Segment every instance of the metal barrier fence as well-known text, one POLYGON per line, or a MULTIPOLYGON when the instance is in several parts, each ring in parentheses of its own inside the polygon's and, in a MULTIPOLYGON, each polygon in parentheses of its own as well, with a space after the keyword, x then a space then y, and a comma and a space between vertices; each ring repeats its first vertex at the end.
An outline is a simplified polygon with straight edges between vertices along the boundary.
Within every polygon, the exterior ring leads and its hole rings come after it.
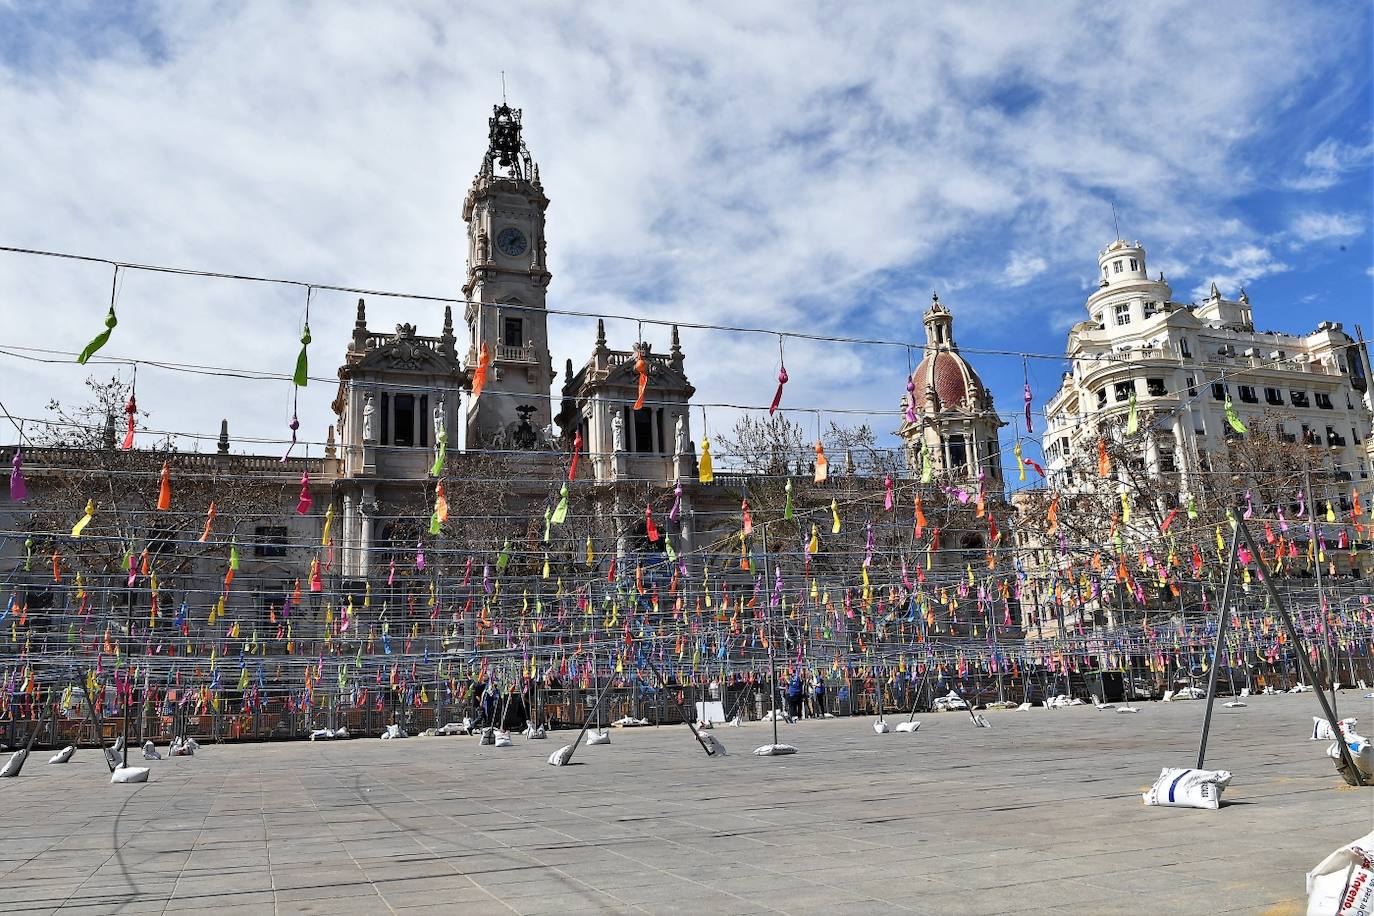
MULTIPOLYGON (((241 713, 228 710, 196 712, 188 705, 147 704, 130 712, 129 741, 165 743, 178 734, 203 742, 293 740, 307 738, 314 729, 346 727, 352 736, 376 736, 394 722, 411 734, 469 717, 480 719, 477 705, 434 702, 409 708, 345 707, 326 697, 322 705, 307 711, 284 709, 277 700, 241 713)), ((597 691, 573 687, 535 690, 534 695, 517 696, 506 712, 506 727, 521 729, 527 722, 526 701, 538 710, 537 721, 552 728, 579 728, 588 717, 604 726, 628 717, 652 725, 675 725, 698 715, 697 702, 720 703, 724 717, 756 722, 772 709, 766 685, 718 685, 705 690, 698 686, 670 686, 659 690, 635 684, 611 689, 595 709, 597 691)), ((1200 682, 1202 672, 1180 669, 1169 674, 1113 672, 1116 697, 1095 671, 1066 675, 1039 671, 998 679, 988 676, 938 686, 932 681, 907 680, 897 685, 883 682, 882 710, 891 715, 928 710, 934 698, 953 689, 975 706, 1003 699, 1011 702, 1038 701, 1061 693, 1086 698, 1095 692, 1104 699, 1156 699, 1166 690, 1200 682)), ((107 707, 99 738, 86 712, 78 708, 65 713, 54 699, 36 742, 39 746, 94 745, 99 739, 108 743, 124 731, 122 714, 107 707)), ((1288 689, 1298 683, 1294 664, 1281 663, 1223 670, 1218 691, 1288 689)), ((877 715, 879 707, 874 680, 855 678, 827 691, 823 711, 835 717, 877 715)), ((1367 656, 1351 658, 1337 669, 1344 684, 1374 683, 1374 660, 1367 656)), ((11 747, 23 745, 37 716, 32 714, 0 721, 0 741, 11 747)), ((809 693, 803 706, 804 717, 816 715, 815 703, 809 693)), ((779 694, 776 708, 786 710, 785 697, 779 694)))

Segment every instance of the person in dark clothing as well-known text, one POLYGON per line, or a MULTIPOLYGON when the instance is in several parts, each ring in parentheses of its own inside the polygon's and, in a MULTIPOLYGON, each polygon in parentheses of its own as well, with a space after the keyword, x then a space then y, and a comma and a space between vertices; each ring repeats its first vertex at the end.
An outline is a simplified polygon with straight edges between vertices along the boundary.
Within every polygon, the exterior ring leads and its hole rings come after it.
POLYGON ((488 726, 495 726, 498 702, 498 696, 494 687, 488 686, 482 695, 481 704, 481 724, 488 726))
POLYGON ((786 689, 786 696, 789 716, 795 720, 801 717, 804 692, 800 674, 795 672, 786 689))
POLYGON ((817 718, 823 718, 826 713, 825 700, 826 696, 826 692, 823 678, 818 676, 814 680, 812 691, 813 709, 813 716, 817 718))

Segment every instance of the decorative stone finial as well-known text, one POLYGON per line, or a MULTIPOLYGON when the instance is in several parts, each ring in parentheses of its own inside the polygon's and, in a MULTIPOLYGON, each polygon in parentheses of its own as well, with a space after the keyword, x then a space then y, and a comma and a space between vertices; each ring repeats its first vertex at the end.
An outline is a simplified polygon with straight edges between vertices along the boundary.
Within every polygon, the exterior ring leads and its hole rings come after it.
POLYGON ((360 297, 357 303, 355 322, 352 338, 353 349, 360 352, 365 349, 368 335, 366 321, 365 300, 360 297))
MULTIPOLYGON (((227 418, 221 420, 220 430, 217 445, 217 453, 221 455, 228 455, 230 446, 228 422, 227 418)), ((361 309, 361 299, 360 301, 360 311, 361 309)))

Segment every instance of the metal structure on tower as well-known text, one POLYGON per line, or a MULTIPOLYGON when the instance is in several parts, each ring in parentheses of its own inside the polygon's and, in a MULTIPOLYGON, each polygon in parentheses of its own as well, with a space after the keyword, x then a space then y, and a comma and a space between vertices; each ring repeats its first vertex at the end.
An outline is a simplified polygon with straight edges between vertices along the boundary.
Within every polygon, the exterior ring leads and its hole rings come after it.
POLYGON ((486 157, 486 168, 495 175, 497 167, 507 170, 507 177, 519 179, 529 179, 532 173, 532 160, 521 136, 522 127, 521 123, 522 109, 511 109, 504 101, 501 105, 494 106, 493 115, 489 120, 489 145, 486 157))

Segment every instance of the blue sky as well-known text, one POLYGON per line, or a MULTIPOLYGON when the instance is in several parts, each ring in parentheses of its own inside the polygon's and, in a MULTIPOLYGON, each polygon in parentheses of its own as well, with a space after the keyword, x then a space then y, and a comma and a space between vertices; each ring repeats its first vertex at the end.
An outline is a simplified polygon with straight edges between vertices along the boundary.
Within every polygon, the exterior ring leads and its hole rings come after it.
MULTIPOLYGON (((957 340, 966 347, 1062 354, 1066 328, 1080 317, 1117 204, 1122 235, 1141 241, 1185 302, 1216 281, 1228 296, 1246 286, 1260 327, 1298 332, 1330 318, 1372 333, 1371 15, 1368 3, 1052 4, 1032 8, 845 4, 522 5, 507 24, 488 10, 456 4, 0 4, 0 244, 347 285, 457 295, 464 276, 461 200, 484 148, 486 120, 504 74, 549 193, 550 304, 560 308, 916 341, 932 288, 955 311, 957 340)), ((124 279, 111 354, 289 373, 304 299, 294 289, 135 274, 124 279)), ((4 344, 78 351, 100 326, 110 285, 105 269, 0 254, 4 344)), ((155 427, 214 436, 224 416, 237 436, 280 438, 290 411, 288 386, 141 371, 140 400, 155 427)), ((787 406, 876 411, 879 430, 893 428, 907 361, 904 351, 789 342, 787 406)), ((776 339, 689 331, 683 339, 699 400, 767 405, 776 376, 776 339)), ((4 358, 0 398, 13 413, 36 417, 49 397, 79 398, 83 369, 4 358)), ((312 309, 313 367, 327 372, 341 356, 352 320, 351 297, 322 293, 312 309)), ((975 361, 1006 413, 1019 410, 1021 359, 979 356, 975 361)), ((586 359, 595 333, 591 321, 556 320, 553 365, 586 359)), ((375 326, 411 321, 437 334, 439 311, 411 301, 370 301, 375 326)), ((322 440, 333 389, 312 384, 301 403, 303 434, 322 440)), ((1050 395, 1061 365, 1032 359, 1032 383, 1040 400, 1050 395)), ((636 336, 633 322, 609 322, 611 346, 626 348, 636 336)), ((645 335, 666 348, 666 330, 645 335)))

